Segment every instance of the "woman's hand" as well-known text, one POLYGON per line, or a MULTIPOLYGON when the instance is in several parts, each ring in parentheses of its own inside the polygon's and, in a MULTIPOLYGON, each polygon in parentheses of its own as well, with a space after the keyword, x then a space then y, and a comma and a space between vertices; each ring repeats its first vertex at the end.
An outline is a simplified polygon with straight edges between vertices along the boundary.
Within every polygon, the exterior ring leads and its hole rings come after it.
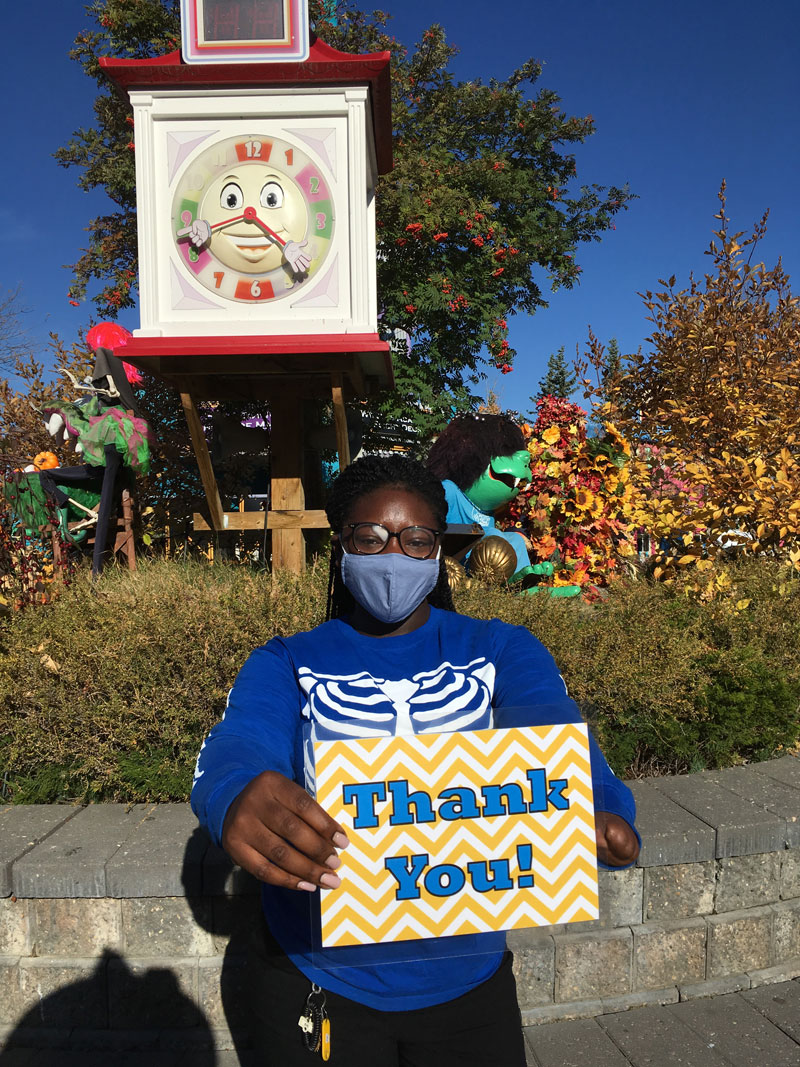
POLYGON ((298 785, 277 772, 265 771, 250 782, 230 805, 223 825, 222 846, 234 861, 261 881, 277 886, 314 892, 318 886, 334 889, 339 887, 340 879, 333 872, 340 864, 336 849, 346 848, 349 842, 341 826, 331 819, 308 793, 298 785))
POLYGON ((595 812, 597 852, 600 861, 611 867, 624 867, 634 862, 638 856, 640 849, 637 837, 630 825, 620 816, 606 812, 600 811, 595 812))

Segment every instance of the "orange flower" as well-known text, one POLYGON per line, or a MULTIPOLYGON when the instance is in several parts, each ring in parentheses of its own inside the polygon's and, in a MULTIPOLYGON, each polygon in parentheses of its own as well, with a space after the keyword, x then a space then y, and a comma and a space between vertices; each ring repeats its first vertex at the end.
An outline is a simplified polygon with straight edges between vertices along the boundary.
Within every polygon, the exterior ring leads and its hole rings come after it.
POLYGON ((547 445, 555 444, 560 439, 561 431, 557 425, 550 425, 542 434, 542 439, 547 445))

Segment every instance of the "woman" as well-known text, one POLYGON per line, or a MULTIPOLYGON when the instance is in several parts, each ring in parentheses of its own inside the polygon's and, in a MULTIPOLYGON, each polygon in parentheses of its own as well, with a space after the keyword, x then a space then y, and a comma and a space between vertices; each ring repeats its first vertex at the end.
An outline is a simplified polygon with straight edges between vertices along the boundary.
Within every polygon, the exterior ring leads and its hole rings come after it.
MULTIPOLYGON (((350 466, 336 480, 326 512, 335 535, 327 621, 310 632, 270 641, 251 655, 235 682, 223 721, 212 730, 199 755, 191 803, 198 817, 233 860, 262 880, 266 925, 259 935, 258 963, 253 980, 252 1032, 265 1064, 286 1067, 314 1062, 305 1045, 320 1046, 320 1017, 326 1012, 330 1028, 330 1063, 346 1067, 525 1067, 525 1053, 509 957, 500 933, 325 950, 320 948, 315 893, 339 888, 339 852, 349 844, 344 828, 326 815, 300 783, 311 783, 308 732, 315 738, 391 735, 397 732, 478 729, 575 721, 580 717, 548 652, 523 628, 460 616, 453 608, 440 548, 447 510, 441 483, 419 463, 403 458, 366 457, 350 466), (414 693, 425 693, 415 712, 414 693)), ((631 793, 613 775, 593 742, 592 761, 596 799, 598 857, 615 868, 633 863, 639 849, 631 793)))

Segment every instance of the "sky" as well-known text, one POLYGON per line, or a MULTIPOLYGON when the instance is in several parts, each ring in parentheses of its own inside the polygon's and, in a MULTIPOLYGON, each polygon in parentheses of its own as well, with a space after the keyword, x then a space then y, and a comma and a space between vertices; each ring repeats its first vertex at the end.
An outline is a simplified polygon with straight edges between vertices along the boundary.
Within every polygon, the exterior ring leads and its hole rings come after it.
MULTIPOLYGON (((492 371, 483 386, 496 392, 503 406, 526 412, 552 353, 563 345, 569 359, 586 344, 589 328, 604 342, 616 336, 623 353, 645 347, 649 328, 640 293, 673 274, 681 287, 705 271, 721 180, 727 181, 728 209, 734 229, 747 231, 769 208, 769 229, 756 257, 772 266, 780 256, 800 293, 800 111, 799 6, 796 0, 680 0, 658 5, 635 0, 578 0, 558 5, 527 0, 494 9, 483 0, 386 0, 382 6, 392 14, 391 33, 411 47, 434 20, 460 50, 451 67, 457 80, 503 78, 530 57, 545 64, 539 85, 557 92, 568 115, 593 115, 597 132, 575 151, 579 183, 628 184, 637 197, 600 242, 579 247, 580 286, 550 295, 549 307, 509 320, 510 342, 519 352, 511 375, 492 371)), ((88 221, 111 205, 102 193, 80 191, 77 170, 58 167, 52 155, 78 128, 91 126, 96 87, 67 55, 74 37, 92 24, 80 0, 7 5, 0 49, 0 76, 5 103, 2 125, 4 148, 0 185, 0 295, 19 288, 23 322, 35 351, 46 359, 50 330, 71 343, 93 313, 90 302, 73 309, 68 303, 69 267, 85 245, 88 221)), ((139 325, 135 311, 121 320, 131 329, 139 325)))

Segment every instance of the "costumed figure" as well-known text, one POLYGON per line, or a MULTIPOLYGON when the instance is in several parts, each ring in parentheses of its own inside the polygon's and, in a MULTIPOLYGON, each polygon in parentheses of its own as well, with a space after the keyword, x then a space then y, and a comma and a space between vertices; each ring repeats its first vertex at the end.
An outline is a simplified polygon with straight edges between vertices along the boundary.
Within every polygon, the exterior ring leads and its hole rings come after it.
POLYGON ((128 374, 135 380, 138 372, 125 366, 103 342, 122 345, 129 334, 125 329, 109 322, 90 330, 86 340, 97 350, 92 375, 83 382, 73 381, 77 390, 89 394, 76 401, 54 404, 43 410, 49 432, 58 445, 74 438, 76 452, 86 460, 84 465, 64 467, 49 462, 47 466, 37 462, 23 472, 18 472, 3 485, 3 493, 17 518, 31 536, 50 523, 55 509, 61 538, 67 543, 77 544, 86 539, 89 528, 96 526, 92 573, 99 575, 106 546, 108 523, 126 479, 148 472, 153 436, 136 403, 128 374))
POLYGON ((485 530, 484 536, 467 557, 467 568, 472 573, 490 578, 522 584, 522 588, 534 589, 541 578, 551 575, 554 569, 550 562, 531 565, 525 538, 517 532, 497 529, 495 514, 513 499, 531 478, 530 459, 521 427, 504 415, 458 415, 440 435, 432 447, 426 465, 443 482, 448 508, 447 519, 450 524, 476 523, 485 530))

